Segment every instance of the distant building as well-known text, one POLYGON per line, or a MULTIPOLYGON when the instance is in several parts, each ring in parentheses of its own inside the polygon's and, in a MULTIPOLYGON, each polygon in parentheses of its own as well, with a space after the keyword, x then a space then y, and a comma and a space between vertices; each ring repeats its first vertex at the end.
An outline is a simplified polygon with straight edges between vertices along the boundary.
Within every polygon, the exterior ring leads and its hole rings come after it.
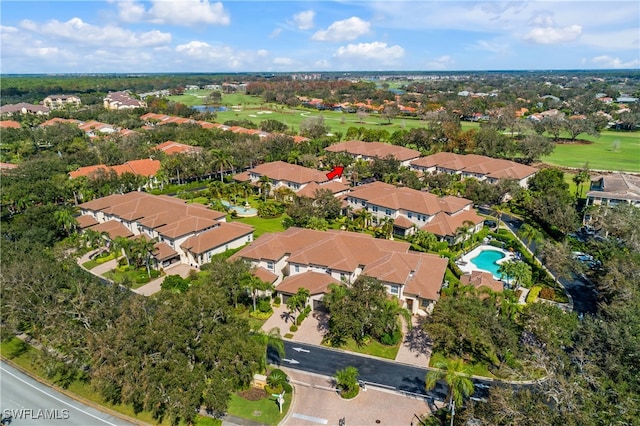
POLYGON ((103 101, 104 105, 104 108, 114 110, 127 109, 146 108, 147 106, 146 102, 133 98, 128 92, 124 91, 117 92, 111 92, 107 94, 103 101))
POLYGON ((353 140, 330 145, 324 151, 338 153, 343 152, 349 155, 355 159, 373 160, 377 158, 380 159, 390 156, 397 160, 404 166, 408 166, 411 161, 420 158, 419 151, 395 145, 379 142, 368 142, 353 140))
POLYGON ((78 96, 72 95, 51 95, 46 97, 43 101, 43 105, 48 107, 51 109, 62 109, 68 106, 77 107, 81 106, 81 100, 78 96))
POLYGON ((48 115, 50 110, 49 108, 43 105, 36 105, 28 103, 24 103, 12 104, 4 105, 0 107, 0 115, 8 115, 10 116, 14 114, 25 114, 29 113, 39 115, 48 115))

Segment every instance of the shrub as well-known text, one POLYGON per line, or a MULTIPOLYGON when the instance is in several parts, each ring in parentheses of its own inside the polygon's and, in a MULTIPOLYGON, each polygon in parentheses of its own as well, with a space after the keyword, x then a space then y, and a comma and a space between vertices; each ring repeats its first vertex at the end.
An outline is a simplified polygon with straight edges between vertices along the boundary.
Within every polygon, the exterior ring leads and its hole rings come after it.
POLYGON ((539 296, 540 297, 544 299, 551 300, 555 300, 555 290, 549 287, 545 287, 541 289, 539 296))
POLYGON ((271 313, 272 309, 268 299, 259 299, 257 303, 257 310, 263 313, 271 313))
POLYGON ((388 345, 391 346, 396 345, 400 340, 402 336, 401 332, 397 329, 391 336, 387 333, 383 334, 380 340, 382 344, 388 345))
POLYGON ((310 305, 308 305, 305 308, 304 313, 307 317, 311 312, 311 310, 312 310, 310 305))
POLYGON ((296 319, 296 325, 300 326, 306 317, 307 316, 305 312, 302 312, 296 319))
POLYGON ((189 282, 183 278, 179 275, 167 275, 161 285, 161 289, 166 290, 172 291, 173 290, 177 291, 181 293, 185 292, 189 286, 189 282))
POLYGON ((539 286, 536 286, 532 287, 528 294, 526 298, 526 302, 527 304, 535 302, 539 295, 542 288, 539 286))
POLYGON ((274 305, 279 306, 280 306, 281 302, 281 297, 278 295, 273 298, 273 301, 274 305))
POLYGON ((295 324, 293 324, 291 325, 289 330, 292 332, 296 332, 298 330, 298 326, 295 324))

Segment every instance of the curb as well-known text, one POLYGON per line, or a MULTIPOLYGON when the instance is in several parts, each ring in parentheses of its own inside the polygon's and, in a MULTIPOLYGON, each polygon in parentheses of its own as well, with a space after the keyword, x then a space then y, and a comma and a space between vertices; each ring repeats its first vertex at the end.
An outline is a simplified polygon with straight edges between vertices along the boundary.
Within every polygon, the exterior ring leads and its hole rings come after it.
POLYGON ((59 386, 49 382, 27 370, 4 356, 0 355, 0 360, 40 383, 76 401, 95 409, 107 414, 113 416, 130 423, 141 426, 151 426, 151 424, 132 418, 109 408, 98 404, 92 401, 86 399, 59 386))

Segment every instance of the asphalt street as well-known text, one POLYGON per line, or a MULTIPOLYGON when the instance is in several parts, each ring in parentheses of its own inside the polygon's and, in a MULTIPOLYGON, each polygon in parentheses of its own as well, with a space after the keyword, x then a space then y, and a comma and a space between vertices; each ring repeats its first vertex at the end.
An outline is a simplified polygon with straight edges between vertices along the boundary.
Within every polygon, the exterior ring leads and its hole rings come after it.
MULTIPOLYGON (((444 400, 448 392, 445 384, 439 382, 435 388, 427 393, 425 389, 425 379, 428 369, 398 363, 375 358, 312 345, 308 345, 295 342, 285 341, 286 356, 281 360, 275 352, 268 352, 269 363, 286 366, 290 368, 332 377, 339 370, 349 366, 357 368, 359 375, 359 379, 369 385, 421 395, 425 395, 438 400, 444 400)), ((486 387, 487 383, 473 379, 477 386, 474 397, 484 397, 487 393, 486 387)))
POLYGON ((49 387, 42 384, 3 362, 0 362, 0 407, 3 419, 11 415, 10 426, 27 426, 34 425, 41 426, 58 424, 68 426, 84 426, 133 425, 121 419, 85 405, 49 387))

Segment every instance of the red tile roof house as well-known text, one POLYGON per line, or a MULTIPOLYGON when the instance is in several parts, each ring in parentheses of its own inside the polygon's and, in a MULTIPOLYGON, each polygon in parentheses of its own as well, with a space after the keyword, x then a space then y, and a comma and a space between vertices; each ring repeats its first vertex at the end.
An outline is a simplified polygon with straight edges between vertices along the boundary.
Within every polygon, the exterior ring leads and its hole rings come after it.
POLYGON ((472 154, 467 155, 463 155, 447 152, 441 152, 435 154, 423 157, 416 160, 412 161, 410 165, 411 169, 424 173, 440 173, 459 174, 464 178, 472 177, 482 181, 485 180, 491 183, 495 183, 501 179, 515 179, 522 187, 526 188, 529 179, 537 173, 537 169, 533 167, 507 160, 472 154))
POLYGON ((292 227, 281 233, 264 235, 232 256, 230 259, 245 259, 256 269, 256 274, 267 272, 276 277, 274 281, 276 292, 282 295, 284 300, 297 291, 298 287, 307 288, 311 294, 311 302, 313 309, 321 306, 322 298, 331 283, 349 285, 362 275, 373 277, 382 281, 391 296, 396 296, 413 314, 424 314, 430 312, 439 297, 448 260, 432 254, 410 252, 408 243, 374 238, 367 234, 333 230, 319 231, 292 227))
POLYGON ((238 222, 226 223, 226 213, 217 212, 199 204, 187 204, 182 200, 166 196, 157 196, 141 192, 132 192, 124 194, 116 194, 83 203, 79 207, 81 214, 78 221, 84 229, 91 229, 107 232, 109 236, 137 237, 144 235, 150 239, 157 239, 155 256, 159 266, 165 267, 176 262, 198 267, 210 261, 213 255, 222 253, 229 249, 239 248, 253 240, 253 227, 238 222))
POLYGON ((146 102, 133 98, 129 92, 123 91, 117 92, 110 92, 103 100, 103 104, 105 109, 117 110, 124 109, 146 108, 147 106, 146 102))
POLYGON ((198 153, 202 152, 203 148, 180 143, 172 141, 166 141, 156 146, 155 149, 163 152, 168 155, 171 155, 179 153, 187 154, 198 153))
POLYGON ((30 113, 38 115, 48 115, 50 110, 48 107, 41 105, 36 105, 22 102, 17 104, 9 104, 0 106, 0 115, 12 115, 17 113, 24 114, 30 113))
POLYGON ((471 223, 468 233, 475 233, 481 231, 483 224, 483 217, 479 216, 472 207, 472 201, 464 198, 451 196, 439 197, 430 193, 405 187, 397 187, 393 185, 381 182, 375 182, 355 188, 346 195, 345 199, 352 210, 365 209, 372 213, 372 220, 374 224, 380 223, 385 219, 394 219, 394 234, 404 237, 413 234, 418 229, 433 233, 441 240, 445 240, 453 245, 466 236, 459 234, 458 229, 462 227, 467 223, 471 223))
POLYGON ((393 156, 396 160, 400 161, 402 166, 409 166, 410 162, 419 158, 421 154, 419 151, 399 146, 378 142, 367 142, 352 140, 331 145, 324 150, 337 153, 344 152, 356 159, 372 160, 376 158, 381 159, 389 155, 393 156))
POLYGON ((122 165, 108 166, 102 164, 98 165, 81 167, 78 169, 68 173, 71 179, 77 178, 81 176, 85 176, 90 179, 109 172, 113 171, 119 176, 125 173, 130 173, 148 178, 148 180, 143 187, 153 187, 158 184, 154 177, 161 170, 161 163, 159 160, 149 159, 141 159, 139 160, 131 160, 122 165))
POLYGON ((271 191, 284 187, 287 187, 297 193, 310 185, 316 188, 321 189, 325 187, 335 193, 342 193, 349 188, 343 184, 342 179, 337 177, 330 181, 325 172, 301 166, 280 161, 276 161, 259 165, 245 172, 235 175, 234 179, 238 181, 249 181, 255 185, 259 185, 259 181, 262 176, 267 176, 271 181, 271 191))
POLYGON ((12 128, 19 129, 21 128, 21 124, 18 122, 11 120, 2 120, 4 121, 0 121, 0 128, 12 128))

